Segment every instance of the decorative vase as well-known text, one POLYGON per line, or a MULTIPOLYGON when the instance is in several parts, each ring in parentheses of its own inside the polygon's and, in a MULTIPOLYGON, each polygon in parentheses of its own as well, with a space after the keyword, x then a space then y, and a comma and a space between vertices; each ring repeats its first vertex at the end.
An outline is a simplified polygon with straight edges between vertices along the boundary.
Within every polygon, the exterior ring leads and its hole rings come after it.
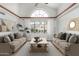
POLYGON ((35 37, 34 36, 35 42, 39 42, 39 37, 35 37))

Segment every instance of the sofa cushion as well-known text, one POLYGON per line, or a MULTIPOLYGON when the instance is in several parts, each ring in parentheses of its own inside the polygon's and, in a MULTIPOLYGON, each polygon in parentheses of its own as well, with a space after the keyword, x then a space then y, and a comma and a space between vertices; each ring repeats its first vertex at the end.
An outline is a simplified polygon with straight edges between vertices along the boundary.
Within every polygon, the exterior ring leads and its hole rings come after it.
POLYGON ((61 40, 66 40, 66 33, 63 33, 60 37, 61 40))
POLYGON ((57 38, 54 40, 55 43, 59 45, 60 42, 64 42, 66 40, 62 40, 57 38))
POLYGON ((14 40, 14 36, 15 35, 11 34, 9 35, 8 35, 12 42, 14 40))
POLYGON ((11 49, 14 51, 15 51, 23 44, 18 40, 19 41, 13 40, 15 41, 10 42, 11 49))
POLYGON ((63 49, 66 50, 70 50, 69 47, 70 47, 70 43, 69 43, 65 41, 61 42, 59 42, 59 46, 63 49))
POLYGON ((52 36, 56 38, 56 34, 55 34, 52 36))
POLYGON ((79 43, 79 35, 77 35, 77 39, 76 43, 79 43))
POLYGON ((15 40, 16 39, 18 39, 24 36, 20 33, 18 32, 16 33, 14 33, 15 40))
POLYGON ((3 43, 4 39, 4 37, 0 37, 0 43, 3 43))
POLYGON ((0 33, 2 30, 2 28, 0 24, 0 33))
POLYGON ((26 39, 25 38, 22 38, 18 39, 13 40, 15 41, 10 42, 11 49, 13 49, 13 53, 14 52, 21 47, 24 43, 25 41, 26 43, 26 39))
POLYGON ((22 37, 23 38, 15 39, 17 42, 19 40, 21 43, 26 42, 26 38, 22 37))
POLYGON ((57 38, 58 38, 58 33, 54 34, 54 37, 57 38))
POLYGON ((77 36, 75 34, 73 35, 69 38, 69 42, 72 43, 76 43, 77 39, 77 36))
POLYGON ((57 38, 59 38, 60 39, 62 34, 64 33, 62 32, 61 32, 57 34, 57 38))
POLYGON ((4 43, 6 43, 11 42, 10 38, 8 37, 10 36, 4 36, 4 43))
POLYGON ((69 32, 66 36, 66 40, 68 43, 70 36, 73 34, 70 33, 69 32))

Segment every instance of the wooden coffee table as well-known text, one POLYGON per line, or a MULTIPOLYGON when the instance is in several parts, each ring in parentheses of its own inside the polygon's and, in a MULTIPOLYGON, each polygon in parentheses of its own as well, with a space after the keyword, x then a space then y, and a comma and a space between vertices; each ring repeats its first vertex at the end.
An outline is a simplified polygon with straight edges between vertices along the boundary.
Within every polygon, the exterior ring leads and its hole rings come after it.
POLYGON ((39 38, 42 40, 40 42, 36 43, 34 38, 32 38, 31 42, 30 40, 31 50, 29 51, 34 52, 47 52, 47 47, 48 43, 46 39, 44 38, 39 38))

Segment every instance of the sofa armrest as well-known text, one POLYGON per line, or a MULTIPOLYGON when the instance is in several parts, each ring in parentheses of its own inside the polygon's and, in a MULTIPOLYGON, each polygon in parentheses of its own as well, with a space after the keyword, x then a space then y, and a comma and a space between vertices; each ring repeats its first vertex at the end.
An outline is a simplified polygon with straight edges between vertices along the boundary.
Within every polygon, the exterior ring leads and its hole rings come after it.
POLYGON ((27 38, 24 37, 22 37, 20 38, 14 40, 25 39, 27 38))
POLYGON ((69 51, 66 52, 68 56, 69 55, 75 55, 73 56, 77 55, 75 56, 79 55, 79 44, 73 44, 71 43, 69 47, 69 51))
POLYGON ((74 43, 70 43, 70 47, 79 47, 79 44, 74 43))
POLYGON ((19 38, 22 39, 27 39, 25 37, 21 37, 23 38, 19 38))
POLYGON ((10 44, 8 43, 0 43, 0 53, 11 53, 12 52, 10 46, 10 44))
POLYGON ((70 48, 73 49, 71 48, 75 49, 78 48, 79 50, 79 44, 71 43, 70 44, 70 48))

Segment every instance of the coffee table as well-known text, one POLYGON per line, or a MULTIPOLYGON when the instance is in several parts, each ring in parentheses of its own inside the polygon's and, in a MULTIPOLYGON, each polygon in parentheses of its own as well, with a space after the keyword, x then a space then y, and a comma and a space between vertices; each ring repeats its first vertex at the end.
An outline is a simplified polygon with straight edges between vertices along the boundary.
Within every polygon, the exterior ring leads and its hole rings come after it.
POLYGON ((32 38, 31 42, 30 40, 31 50, 29 51, 36 52, 47 52, 47 47, 48 43, 46 39, 47 38, 39 38, 42 40, 40 42, 36 43, 34 38, 32 38))

